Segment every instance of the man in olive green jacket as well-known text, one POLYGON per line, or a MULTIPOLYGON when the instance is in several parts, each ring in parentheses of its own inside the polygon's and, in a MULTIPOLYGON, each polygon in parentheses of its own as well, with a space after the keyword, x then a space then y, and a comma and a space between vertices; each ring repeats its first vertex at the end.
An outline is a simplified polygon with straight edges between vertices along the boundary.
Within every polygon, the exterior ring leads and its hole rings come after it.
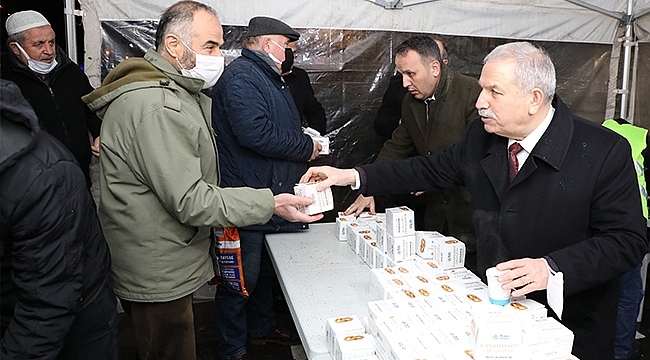
POLYGON ((99 215, 112 257, 112 278, 116 293, 134 323, 139 356, 143 359, 195 359, 194 331, 191 295, 215 275, 209 252, 212 227, 232 226, 237 227, 266 223, 274 213, 292 221, 312 222, 323 216, 310 217, 297 211, 298 206, 312 203, 311 199, 287 194, 273 195, 269 189, 234 188, 224 189, 218 187, 219 177, 215 136, 211 127, 211 99, 199 91, 215 83, 223 68, 223 59, 219 48, 223 43, 222 27, 213 9, 206 5, 191 1, 184 1, 171 6, 162 16, 156 34, 156 51, 150 49, 143 58, 128 59, 115 68, 104 81, 101 87, 85 97, 84 101, 103 119, 100 166, 101 189, 99 215))
MULTIPOLYGON (((447 148, 463 137, 470 122, 478 117, 475 103, 481 90, 476 80, 449 70, 442 60, 437 42, 427 36, 415 36, 402 43, 396 51, 395 65, 397 69, 403 76, 403 85, 408 91, 403 100, 400 123, 390 139, 384 145, 377 158, 377 162, 407 158, 416 154, 423 155, 431 155, 447 148)), ((476 250, 468 193, 463 190, 452 190, 443 192, 430 192, 420 196, 427 196, 427 205, 425 217, 425 229, 439 231, 456 237, 465 242, 469 254, 467 266, 473 268, 472 255, 476 250)), ((347 209, 346 213, 359 213, 368 207, 374 213, 374 198, 359 196, 356 201, 347 209)))

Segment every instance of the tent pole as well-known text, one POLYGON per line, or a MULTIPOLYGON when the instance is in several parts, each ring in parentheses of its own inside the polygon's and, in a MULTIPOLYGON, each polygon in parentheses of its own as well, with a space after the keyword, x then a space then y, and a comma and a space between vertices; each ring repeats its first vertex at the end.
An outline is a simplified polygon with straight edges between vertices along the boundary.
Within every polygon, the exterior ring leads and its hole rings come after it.
POLYGON ((77 51, 76 40, 75 13, 75 5, 74 0, 64 0, 64 11, 66 31, 67 47, 67 54, 73 62, 77 63, 77 51))
POLYGON ((607 93, 605 119, 612 119, 616 117, 616 112, 618 97, 618 88, 617 90, 621 56, 621 45, 624 39, 624 28, 618 27, 616 32, 612 46, 609 68, 609 77, 607 93))
POLYGON ((629 109, 628 121, 633 124, 636 124, 635 117, 636 94, 637 84, 638 56, 639 58, 639 46, 635 46, 633 58, 632 63, 632 68, 631 83, 629 95, 630 102, 629 109))
POLYGON ((633 0, 628 0, 626 27, 623 45, 624 49, 623 64, 622 85, 620 91, 621 95, 620 110, 620 118, 626 119, 628 115, 629 80, 631 64, 631 48, 635 43, 633 40, 633 22, 632 18, 633 6, 633 0))

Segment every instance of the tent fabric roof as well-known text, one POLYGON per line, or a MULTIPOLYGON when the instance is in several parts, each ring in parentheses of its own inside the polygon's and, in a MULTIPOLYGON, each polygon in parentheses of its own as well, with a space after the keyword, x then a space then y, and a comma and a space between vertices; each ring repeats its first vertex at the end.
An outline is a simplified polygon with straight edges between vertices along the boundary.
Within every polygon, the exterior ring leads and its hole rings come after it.
MULTIPOLYGON (((435 0, 405 7, 399 10, 388 10, 367 0, 295 0, 288 2, 277 2, 265 0, 243 0, 233 1, 201 0, 217 9, 223 24, 234 25, 245 25, 253 16, 264 15, 279 18, 296 28, 325 28, 391 30, 440 33, 449 35, 476 36, 521 39, 594 43, 612 43, 619 20, 562 0, 435 0)), ((80 0, 83 9, 90 10, 101 20, 157 19, 165 9, 176 0, 80 0)), ((584 0, 598 7, 623 15, 627 9, 627 0, 584 0)), ((650 19, 643 18, 637 20, 637 29, 642 41, 650 40, 646 29, 650 29, 650 19)), ((650 0, 635 0, 634 11, 641 11, 649 7, 650 0)))

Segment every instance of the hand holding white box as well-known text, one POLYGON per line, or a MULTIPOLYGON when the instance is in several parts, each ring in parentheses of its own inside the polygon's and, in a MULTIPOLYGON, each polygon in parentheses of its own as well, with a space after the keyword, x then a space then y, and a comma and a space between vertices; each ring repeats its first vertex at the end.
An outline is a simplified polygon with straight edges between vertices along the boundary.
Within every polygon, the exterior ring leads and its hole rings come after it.
POLYGON ((317 183, 300 183, 294 186, 294 193, 299 196, 310 197, 314 200, 313 204, 303 207, 301 210, 309 215, 319 214, 333 209, 334 207, 334 203, 331 188, 328 188, 322 191, 317 191, 317 183))
POLYGON ((303 134, 304 133, 308 135, 314 140, 318 142, 321 146, 322 147, 319 153, 319 154, 324 155, 328 155, 330 154, 330 150, 329 145, 330 145, 330 141, 328 137, 324 137, 316 130, 309 127, 303 130, 303 134))

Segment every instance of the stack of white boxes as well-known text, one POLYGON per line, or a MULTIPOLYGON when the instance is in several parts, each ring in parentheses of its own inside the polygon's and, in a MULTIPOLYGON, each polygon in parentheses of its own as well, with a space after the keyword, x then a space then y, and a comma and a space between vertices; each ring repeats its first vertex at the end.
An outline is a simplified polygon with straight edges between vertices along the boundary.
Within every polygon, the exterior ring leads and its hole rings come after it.
POLYGON ((414 214, 412 210, 407 207, 398 207, 396 208, 390 208, 386 209, 386 226, 385 230, 386 242, 386 252, 388 256, 393 262, 398 263, 407 260, 415 259, 415 233, 414 214))
POLYGON ((416 257, 416 241, 413 211, 406 207, 386 209, 386 213, 379 213, 375 215, 364 213, 357 217, 340 213, 336 221, 336 233, 339 241, 346 241, 356 254, 371 268, 381 268, 395 265, 403 261, 411 260, 416 257))
POLYGON ((435 232, 414 231, 413 211, 405 207, 387 209, 385 214, 372 215, 365 213, 357 218, 340 213, 336 223, 338 241, 347 241, 350 247, 370 266, 369 293, 376 300, 368 304, 368 319, 359 319, 354 316, 344 316, 327 320, 328 349, 335 359, 391 359, 486 360, 499 359, 522 360, 575 360, 570 353, 573 342, 573 333, 547 314, 547 309, 541 304, 527 298, 516 298, 503 307, 490 304, 487 287, 476 275, 464 268, 465 246, 460 240, 435 232))
POLYGON ((465 251, 465 244, 454 237, 446 236, 434 231, 416 231, 416 252, 418 256, 424 259, 431 260, 442 269, 450 269, 464 267, 465 251))
MULTIPOLYGON (((571 331, 552 318, 547 317, 547 309, 541 304, 529 299, 517 298, 504 307, 490 304, 486 284, 465 268, 443 269, 432 262, 419 258, 414 261, 404 261, 392 267, 371 270, 370 287, 371 294, 380 300, 368 302, 368 317, 363 331, 357 327, 363 321, 357 321, 356 335, 368 333, 373 340, 375 356, 380 359, 395 359, 486 360, 499 359, 522 360, 576 360, 570 353, 573 342, 573 335, 571 331)), ((355 336, 341 331, 327 331, 328 342, 336 344, 336 335, 355 336)), ((330 330, 341 323, 330 319, 327 326, 330 330)), ((347 358, 364 358, 360 357, 335 357, 336 359, 347 358)), ((347 316, 343 319, 357 319, 353 316, 347 316)))
POLYGON ((327 347, 330 353, 335 360, 352 359, 364 359, 369 360, 374 359, 378 359, 375 355, 375 350, 373 336, 366 332, 365 328, 359 318, 353 315, 328 319, 326 326, 327 347))

